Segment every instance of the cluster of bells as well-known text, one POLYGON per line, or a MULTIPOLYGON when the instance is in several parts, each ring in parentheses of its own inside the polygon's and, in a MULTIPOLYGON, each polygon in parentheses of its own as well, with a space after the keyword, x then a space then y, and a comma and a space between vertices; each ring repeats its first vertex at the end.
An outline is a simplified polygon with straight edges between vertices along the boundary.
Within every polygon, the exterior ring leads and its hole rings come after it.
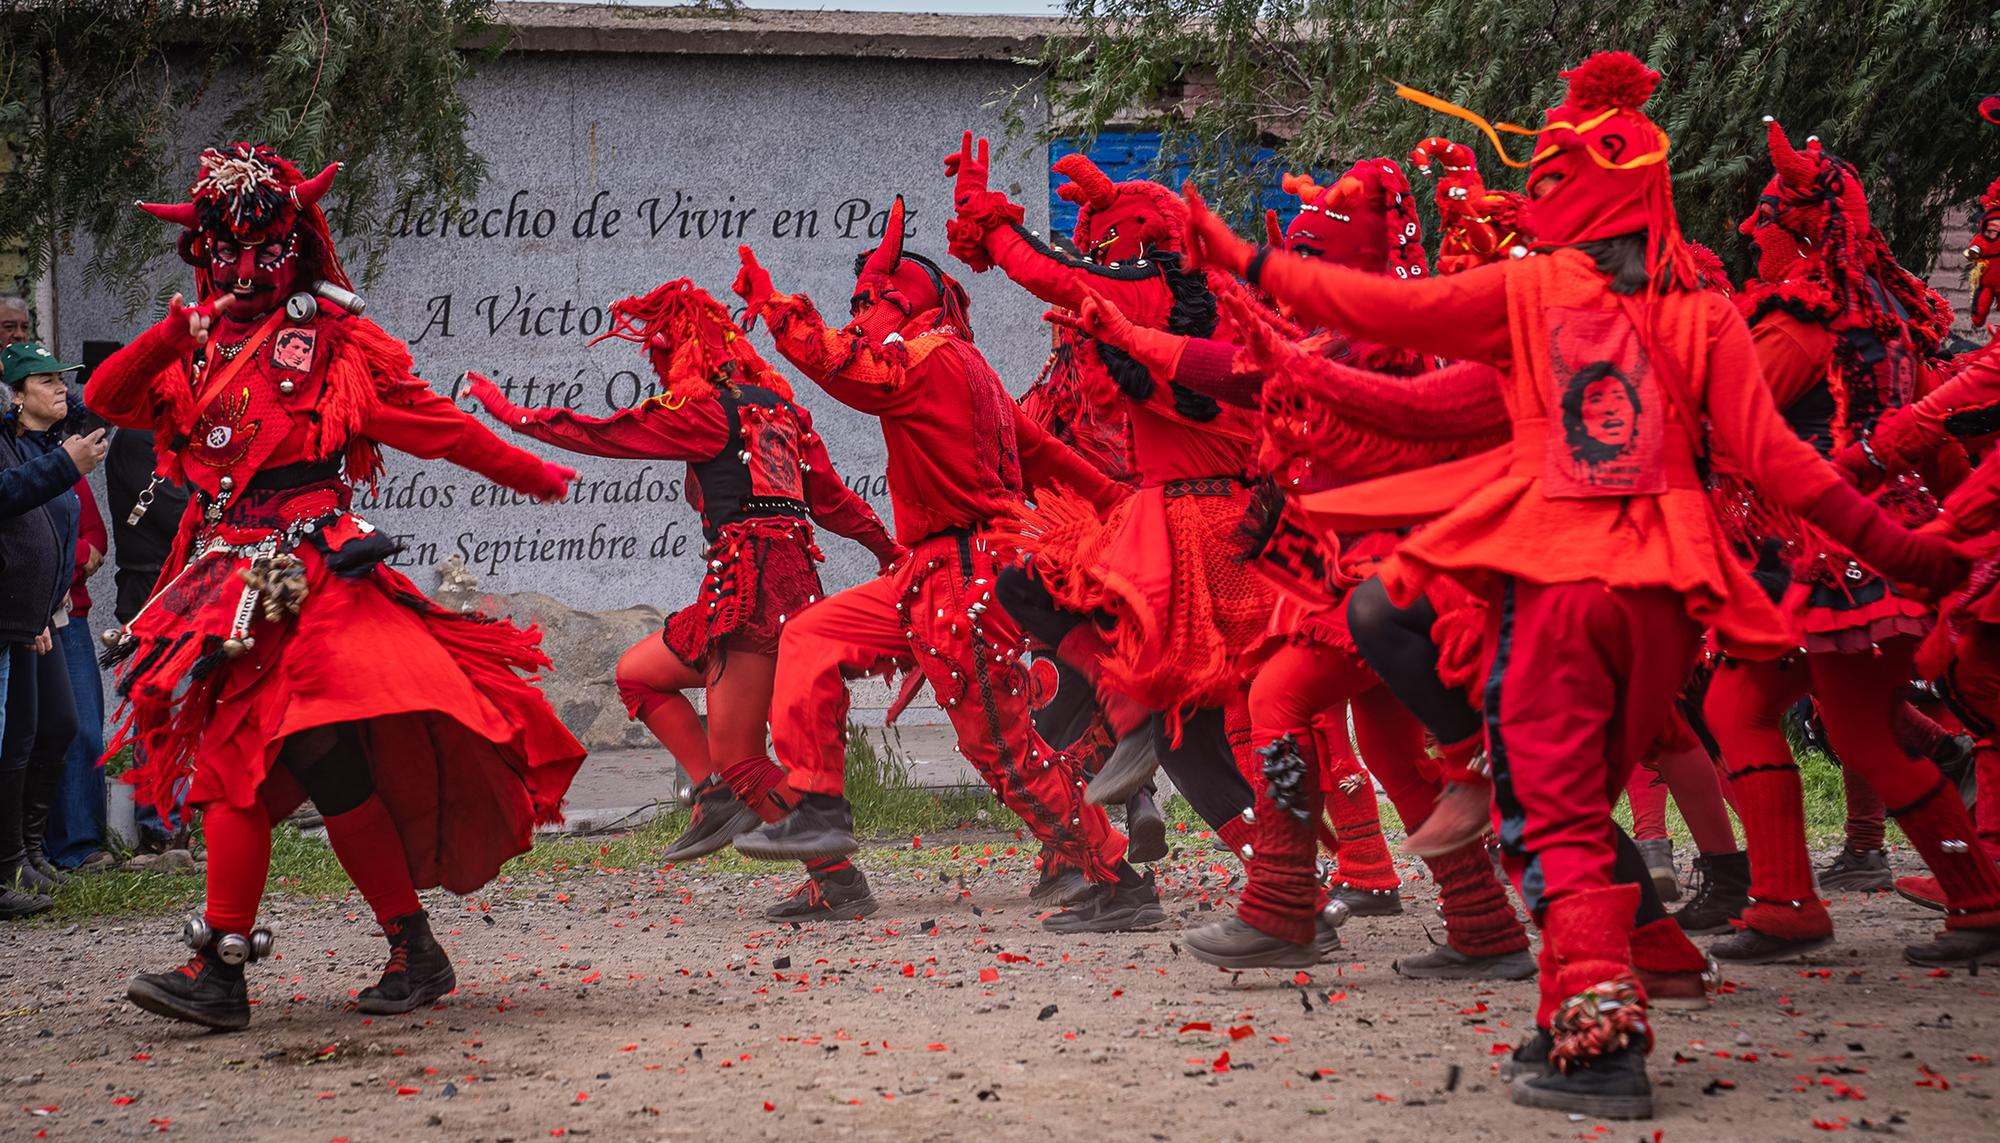
POLYGON ((240 569, 237 574, 250 590, 258 593, 263 615, 268 622, 276 623, 288 616, 297 616, 300 612, 309 591, 304 564, 297 556, 283 552, 255 558, 248 567, 240 569))
POLYGON ((217 958, 229 965, 240 965, 271 956, 275 948, 275 935, 269 927, 257 926, 248 934, 218 932, 200 918, 189 918, 183 925, 182 938, 190 948, 199 951, 209 947, 212 941, 217 958))

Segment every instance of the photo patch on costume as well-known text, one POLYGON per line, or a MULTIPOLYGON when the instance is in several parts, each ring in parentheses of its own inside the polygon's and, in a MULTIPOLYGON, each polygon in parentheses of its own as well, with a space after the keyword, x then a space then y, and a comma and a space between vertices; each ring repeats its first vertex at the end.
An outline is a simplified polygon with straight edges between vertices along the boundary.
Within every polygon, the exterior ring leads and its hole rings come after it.
POLYGON ((1552 498, 1620 497, 1663 493, 1666 489, 1664 397, 1635 327, 1623 311, 1553 307, 1546 311, 1552 383, 1543 480, 1545 495, 1552 498))
POLYGON ((297 372, 307 372, 311 369, 316 341, 316 331, 300 328, 288 328, 274 335, 270 361, 277 368, 297 372))

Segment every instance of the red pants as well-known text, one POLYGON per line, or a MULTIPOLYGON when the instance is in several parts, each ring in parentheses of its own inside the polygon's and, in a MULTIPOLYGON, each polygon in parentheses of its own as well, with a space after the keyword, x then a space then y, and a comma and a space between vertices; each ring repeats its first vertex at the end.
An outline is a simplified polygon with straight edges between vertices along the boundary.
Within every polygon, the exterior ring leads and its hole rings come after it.
POLYGON ((1699 646, 1699 629, 1686 617, 1680 595, 1668 589, 1615 589, 1593 582, 1546 585, 1513 581, 1500 605, 1489 609, 1486 650, 1491 659, 1484 693, 1488 746, 1494 769, 1496 811, 1503 856, 1530 910, 1537 916, 1562 895, 1609 888, 1613 883, 1616 832, 1611 812, 1635 769, 1665 732, 1699 646))
POLYGON ((822 600, 787 623, 781 640, 771 717, 773 744, 795 790, 837 795, 844 790, 847 679, 896 667, 921 671, 953 724, 962 754, 1052 853, 1099 883, 1114 880, 1126 845, 1101 808, 1083 800, 1084 781, 1072 758, 1047 746, 1033 730, 1027 672, 1019 654, 1022 636, 1014 621, 991 599, 996 570, 1012 557, 1011 550, 997 550, 980 536, 946 534, 924 540, 890 573, 822 600))
POLYGON ((1977 785, 1976 820, 1980 841, 1988 857, 2000 863, 2000 729, 2000 656, 2000 627, 1979 622, 1957 640, 1954 658, 1944 679, 1976 740, 1975 764, 1977 785))
POLYGON ((1815 697, 1832 751, 1875 789, 1939 879, 1950 905, 1948 927, 2000 926, 2000 871, 1966 846, 1975 831, 1954 789, 1929 759, 1913 757, 1900 745, 1895 727, 1913 665, 1916 640, 1896 637, 1869 654, 1818 653, 1791 662, 1727 664, 1712 683, 1707 703, 1710 725, 1722 745, 1746 835, 1752 875, 1751 901, 1742 918, 1747 925, 1776 936, 1802 940, 1831 933, 1831 920, 1814 891, 1804 831, 1802 791, 1797 769, 1780 725, 1781 714, 1809 690, 1815 697))

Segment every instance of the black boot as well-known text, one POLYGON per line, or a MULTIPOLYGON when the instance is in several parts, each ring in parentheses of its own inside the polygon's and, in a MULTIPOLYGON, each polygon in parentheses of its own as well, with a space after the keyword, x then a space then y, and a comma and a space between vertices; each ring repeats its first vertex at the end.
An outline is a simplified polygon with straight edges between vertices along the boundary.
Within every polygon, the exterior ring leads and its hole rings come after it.
POLYGON ((1701 854, 1694 859, 1693 865, 1696 888, 1690 901, 1671 915, 1684 932, 1695 935, 1722 933, 1730 929, 1730 922, 1739 918, 1749 902, 1750 869, 1746 853, 1738 852, 1722 854, 1701 854))
POLYGON ((1102 768, 1090 779, 1086 791, 1086 799, 1097 805, 1120 804, 1149 782, 1159 767, 1162 724, 1160 716, 1154 715, 1119 739, 1102 768))
POLYGON ((1317 912, 1315 919, 1315 937, 1313 945, 1318 963, 1328 963, 1335 959, 1335 954, 1342 950, 1342 941, 1339 934, 1340 927, 1347 920, 1347 914, 1330 906, 1317 912))
POLYGON ((431 1003, 453 991, 456 986, 455 971, 445 952, 432 934, 426 912, 420 911, 380 923, 391 947, 389 958, 376 985, 363 989, 358 998, 358 1011, 370 1014, 402 1014, 431 1003))
POLYGON ((0 773, 0 919, 10 920, 43 912, 52 907, 53 902, 35 889, 35 881, 23 882, 22 794, 26 776, 23 770, 0 773))
POLYGON ((44 844, 53 804, 59 793, 66 758, 58 757, 52 765, 29 766, 25 784, 22 817, 23 847, 23 874, 39 882, 38 888, 45 892, 67 884, 70 878, 54 865, 45 854, 44 844))
POLYGON ((1126 800, 1126 830, 1128 838, 1127 860, 1134 865, 1159 861, 1168 855, 1167 828, 1164 817, 1157 805, 1151 789, 1143 787, 1126 800))
POLYGON ((1520 1078, 1544 1075, 1554 1068, 1549 1059, 1554 1047, 1553 1035, 1546 1029, 1538 1028, 1531 1039, 1515 1048, 1513 1052, 1501 1062, 1499 1075, 1501 1080, 1508 1083, 1520 1078))
POLYGON ((1334 887, 1331 895, 1333 899, 1344 904, 1351 916, 1376 917, 1401 915, 1404 911, 1404 906, 1398 889, 1392 888, 1377 890, 1360 889, 1344 884, 1334 887))
POLYGON ((735 846, 744 856, 768 860, 823 860, 846 856, 858 850, 859 844, 853 832, 852 807, 843 797, 807 792, 793 811, 784 818, 736 838, 735 846))
POLYGON ((1052 904, 1065 907, 1079 903, 1091 896, 1095 888, 1079 869, 1061 864, 1044 847, 1042 856, 1040 877, 1029 893, 1030 902, 1052 904))
POLYGON ((251 936, 214 932, 198 921, 191 921, 183 932, 195 951, 186 964, 172 971, 136 976, 128 987, 128 998, 139 1007, 155 1014, 224 1031, 241 1030, 250 1020, 244 965, 269 953, 271 945, 269 930, 256 930, 251 936))
POLYGON ((1972 968, 1977 965, 2000 966, 2000 928, 1944 930, 1931 943, 1906 946, 1904 951, 1906 960, 1920 966, 1950 968, 1972 968))
POLYGON ((1566 1072, 1552 1067, 1538 1075, 1524 1075, 1509 1086, 1512 1099, 1517 1105, 1561 1111, 1595 1118, 1614 1119, 1651 1119, 1653 1112, 1652 1090, 1646 1068, 1646 1054, 1641 1046, 1630 1044, 1571 1064, 1566 1072))
POLYGON ((1784 938, 1746 926, 1733 935, 1711 945, 1708 952, 1714 960, 1727 963, 1756 965, 1773 963, 1808 954, 1832 943, 1833 935, 1804 938, 1784 938))
POLYGON ((849 864, 840 869, 811 873, 807 881, 789 895, 766 910, 766 917, 775 921, 802 922, 825 920, 856 920, 876 912, 879 906, 861 869, 849 864))
POLYGON ((1885 851, 1878 849, 1860 851, 1844 844, 1840 851, 1825 868, 1818 870, 1817 881, 1821 891, 1877 892, 1892 890, 1894 881, 1885 851))
POLYGON ((1050 915, 1042 921, 1044 930, 1063 934, 1135 931, 1153 928, 1165 922, 1166 914, 1160 905, 1152 872, 1140 877, 1128 867, 1125 880, 1098 888, 1096 894, 1074 908, 1050 915))
POLYGON ((738 836, 758 827, 762 823, 757 813, 738 799, 730 788, 716 775, 711 775, 695 787, 689 826, 666 850, 661 859, 670 862, 687 861, 714 853, 730 845, 738 836))
MULTIPOLYGON (((1320 962, 1316 936, 1315 943, 1295 944, 1267 934, 1233 915, 1220 921, 1185 931, 1182 935, 1182 942, 1196 958, 1210 964, 1233 969, 1260 968, 1308 968, 1320 962)), ((1338 948, 1337 929, 1333 936, 1338 948)))

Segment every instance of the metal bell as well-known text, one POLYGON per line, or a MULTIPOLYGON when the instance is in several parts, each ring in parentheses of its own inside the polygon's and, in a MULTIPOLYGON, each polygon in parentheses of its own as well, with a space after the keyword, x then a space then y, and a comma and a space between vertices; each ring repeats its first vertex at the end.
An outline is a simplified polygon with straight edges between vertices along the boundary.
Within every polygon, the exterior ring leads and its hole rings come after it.
POLYGON ((233 477, 225 474, 220 477, 218 483, 220 488, 224 490, 232 489, 235 485, 235 481, 233 477))
POLYGON ((275 949, 275 933, 268 927, 260 926, 252 930, 249 937, 252 959, 265 959, 271 956, 275 949))
POLYGON ((247 643, 242 639, 232 637, 224 640, 222 644, 222 649, 227 656, 232 659, 239 657, 248 649, 247 643))
POLYGON ((198 950, 205 947, 209 941, 212 933, 204 918, 192 917, 183 922, 182 939, 190 948, 198 950))
POLYGON ((1352 916, 1351 906, 1344 900, 1336 898, 1322 911, 1322 915, 1326 918, 1329 924, 1336 929, 1342 927, 1352 916))
POLYGON ((222 936, 216 941, 215 950, 217 958, 227 965, 242 965, 251 959, 252 951, 249 939, 241 934, 229 933, 222 936))
POLYGON ((295 382, 290 379, 284 379, 279 382, 277 387, 281 395, 290 396, 294 394, 297 387, 295 382))
POLYGON ((124 629, 119 627, 111 627, 103 631, 99 637, 101 642, 108 648, 116 648, 120 646, 130 637, 128 632, 124 629))
POLYGON ((290 296, 285 305, 286 318, 294 325, 300 325, 308 323, 318 315, 319 307, 317 299, 310 293, 302 292, 290 296))

